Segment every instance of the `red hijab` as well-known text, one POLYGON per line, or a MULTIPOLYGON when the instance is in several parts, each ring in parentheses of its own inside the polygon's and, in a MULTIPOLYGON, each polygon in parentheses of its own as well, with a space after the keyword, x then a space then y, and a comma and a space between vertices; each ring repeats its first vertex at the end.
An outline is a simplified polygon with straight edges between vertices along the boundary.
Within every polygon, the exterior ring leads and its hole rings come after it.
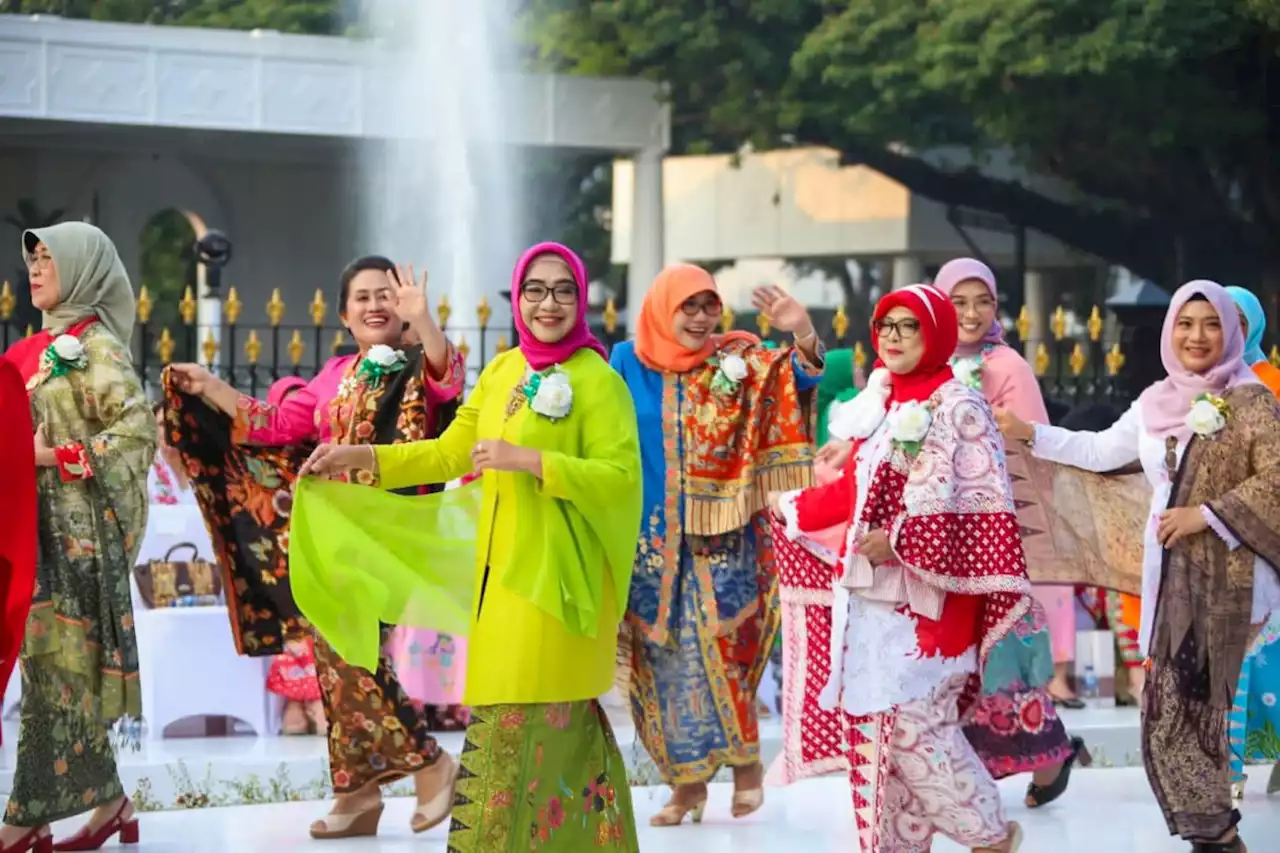
MULTIPOLYGON (((920 324, 920 334, 924 342, 924 353, 915 368, 907 374, 891 374, 889 403, 927 400, 940 386, 954 377, 949 362, 958 342, 958 319, 956 311, 949 299, 938 289, 930 285, 916 284, 891 292, 880 299, 875 308, 872 320, 873 326, 880 321, 895 307, 904 307, 910 310, 920 324)), ((883 341, 873 330, 873 346, 878 355, 883 341)), ((884 363, 878 360, 875 367, 884 367, 884 363)))

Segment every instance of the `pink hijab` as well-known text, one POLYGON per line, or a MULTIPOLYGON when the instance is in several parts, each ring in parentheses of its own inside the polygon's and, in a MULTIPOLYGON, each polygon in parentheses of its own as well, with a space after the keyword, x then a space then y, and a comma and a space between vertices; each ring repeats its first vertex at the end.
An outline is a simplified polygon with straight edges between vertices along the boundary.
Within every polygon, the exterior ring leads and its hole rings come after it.
MULTIPOLYGON (((958 258, 948 262, 941 267, 932 284, 949 297, 956 286, 962 283, 973 280, 979 281, 987 287, 993 299, 998 300, 998 293, 995 275, 985 263, 971 258, 958 258)), ((1005 344, 1004 330, 997 317, 993 319, 991 326, 980 341, 973 343, 958 343, 954 354, 963 357, 977 355, 986 344, 1005 344)))
POLYGON ((511 292, 513 314, 518 336, 519 347, 533 371, 541 371, 565 361, 582 348, 591 348, 607 360, 607 351, 590 330, 586 322, 588 278, 584 263, 578 255, 565 246, 552 242, 542 242, 525 251, 517 263, 513 273, 511 292), (554 255, 567 264, 578 286, 577 314, 574 327, 560 341, 548 345, 538 340, 525 324, 520 312, 521 284, 529 267, 539 256, 554 255))
POLYGON ((1148 433, 1159 438, 1174 435, 1181 441, 1190 439, 1190 430, 1186 423, 1186 417, 1196 397, 1204 393, 1220 395, 1238 386, 1259 382, 1243 358, 1245 340, 1234 301, 1225 289, 1217 283, 1206 280, 1194 280, 1183 285, 1173 295, 1163 325, 1161 341, 1161 359, 1168 376, 1147 388, 1139 397, 1145 427, 1148 433), (1197 294, 1204 296, 1214 308, 1221 319, 1224 336, 1224 350, 1219 363, 1203 374, 1193 373, 1182 365, 1173 349, 1172 336, 1180 310, 1197 294))

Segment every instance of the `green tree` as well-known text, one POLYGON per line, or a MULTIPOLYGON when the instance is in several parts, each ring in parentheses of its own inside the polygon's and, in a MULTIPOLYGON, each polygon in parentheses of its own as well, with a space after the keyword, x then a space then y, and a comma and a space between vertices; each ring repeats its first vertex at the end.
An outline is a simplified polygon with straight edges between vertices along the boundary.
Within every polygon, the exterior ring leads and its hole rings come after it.
POLYGON ((1275 0, 985 0, 906 2, 899 0, 670 0, 529 0, 528 31, 543 67, 575 74, 640 74, 669 84, 677 151, 688 152, 801 144, 827 145, 934 200, 987 210, 1164 283, 1202 274, 1242 283, 1280 282, 1280 112, 1280 3, 1275 0), (1003 177, 982 166, 1009 153, 1031 179, 1003 177))
POLYGON ((271 29, 289 33, 330 34, 342 32, 344 13, 350 4, 341 0, 0 0, 0 12, 41 13, 105 21, 213 27, 233 29, 271 29))

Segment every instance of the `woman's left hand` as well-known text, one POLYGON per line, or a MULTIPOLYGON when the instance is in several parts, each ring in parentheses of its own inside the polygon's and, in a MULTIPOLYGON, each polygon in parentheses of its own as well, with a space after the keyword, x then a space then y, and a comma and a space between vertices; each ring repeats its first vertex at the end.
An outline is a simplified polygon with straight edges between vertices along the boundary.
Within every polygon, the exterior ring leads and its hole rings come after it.
POLYGON ((387 271, 386 275, 393 289, 397 299, 396 311, 402 321, 415 325, 430 319, 430 309, 427 298, 427 290, 428 274, 424 270, 420 283, 415 283, 414 270, 412 265, 405 266, 397 265, 395 272, 387 271))
POLYGON ((540 476, 541 457, 538 451, 518 446, 499 439, 487 439, 477 442, 471 453, 474 470, 479 473, 489 470, 500 471, 525 471, 540 476))
POLYGON ((888 537, 884 530, 876 529, 865 534, 857 544, 858 552, 865 557, 874 566, 878 566, 894 558, 894 554, 888 537))
POLYGON ((755 308, 767 317, 774 327, 785 333, 792 333, 798 338, 809 338, 814 332, 814 327, 807 309, 794 298, 775 284, 754 289, 751 302, 755 308))
POLYGON ((1183 539, 1206 530, 1209 526, 1199 506, 1194 507, 1180 507, 1164 511, 1160 514, 1157 529, 1157 537, 1163 547, 1169 548, 1183 539))

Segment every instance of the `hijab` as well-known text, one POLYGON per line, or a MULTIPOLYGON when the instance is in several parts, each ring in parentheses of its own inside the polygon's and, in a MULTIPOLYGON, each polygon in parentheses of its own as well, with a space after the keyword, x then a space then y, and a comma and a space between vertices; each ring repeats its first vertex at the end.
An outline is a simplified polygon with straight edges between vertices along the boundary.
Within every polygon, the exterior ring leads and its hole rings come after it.
MULTIPOLYGON (((888 403, 921 402, 928 399, 936 389, 954 376, 949 363, 958 341, 958 325, 957 312, 945 294, 935 286, 916 284, 889 293, 880 299, 873 314, 873 324, 880 322, 894 307, 905 307, 912 312, 920 325, 919 334, 924 340, 924 351, 918 364, 907 374, 892 374, 888 377, 889 389, 888 403)), ((878 355, 883 340, 873 332, 873 345, 878 355)), ((876 367, 883 367, 883 363, 878 361, 876 367)))
POLYGON ((1190 429, 1186 423, 1186 417, 1196 397, 1202 394, 1221 395, 1235 387, 1259 381, 1243 358, 1245 344, 1242 329, 1238 322, 1235 304, 1225 288, 1214 282, 1206 280, 1194 280, 1183 285, 1173 295, 1163 324, 1161 340, 1161 360, 1168 376, 1147 388, 1139 397, 1145 427, 1148 433, 1158 438, 1172 435, 1183 441, 1190 439, 1190 429), (1220 319, 1224 337, 1224 348, 1219 363, 1203 374, 1194 373, 1183 366, 1173 348, 1172 338, 1179 312, 1196 295, 1202 295, 1215 309, 1220 319))
POLYGON ((673 330, 673 320, 684 302, 699 293, 708 292, 718 294, 716 282, 709 272, 702 268, 691 264, 674 264, 666 267, 659 273, 645 297, 637 324, 635 344, 636 355, 645 366, 661 372, 685 373, 703 364, 724 343, 735 340, 758 342, 758 338, 750 333, 737 331, 724 335, 711 335, 700 349, 690 350, 680 343, 673 330))
POLYGON ((126 347, 130 344, 136 312, 135 298, 126 271, 110 238, 99 228, 84 222, 65 222, 54 225, 25 231, 21 237, 24 254, 33 254, 39 241, 46 245, 56 265, 61 290, 58 305, 43 314, 43 329, 54 335, 61 334, 76 323, 94 316, 126 347))
MULTIPOLYGON (((934 280, 933 286, 942 292, 949 299, 955 287, 968 281, 978 281, 985 285, 991 296, 998 303, 998 293, 995 275, 985 263, 971 258, 959 258, 948 262, 941 267, 934 280)), ((985 345, 1005 344, 1004 331, 997 315, 981 340, 974 343, 957 343, 955 355, 965 357, 977 355, 985 345)))
POLYGON ((1247 319, 1248 331, 1244 346, 1244 362, 1251 366, 1268 360, 1262 348, 1262 343, 1266 328, 1266 314, 1260 301, 1253 293, 1243 287, 1232 286, 1224 288, 1247 319))
POLYGON ((825 369, 817 390, 818 417, 817 430, 817 446, 824 446, 828 439, 828 424, 830 413, 836 409, 835 404, 849 402, 859 393, 855 384, 853 353, 851 349, 828 350, 825 357, 825 369))
POLYGON ((552 242, 542 242, 526 250, 517 263, 513 273, 511 293, 514 322, 517 330, 519 347, 531 368, 537 372, 566 361, 580 349, 591 348, 607 361, 609 353, 591 331, 586 321, 588 294, 588 276, 584 263, 579 256, 566 246, 552 242), (557 257, 567 265, 578 287, 577 309, 573 328, 559 341, 549 344, 538 340, 524 322, 520 309, 521 289, 526 273, 535 260, 546 255, 557 257))

